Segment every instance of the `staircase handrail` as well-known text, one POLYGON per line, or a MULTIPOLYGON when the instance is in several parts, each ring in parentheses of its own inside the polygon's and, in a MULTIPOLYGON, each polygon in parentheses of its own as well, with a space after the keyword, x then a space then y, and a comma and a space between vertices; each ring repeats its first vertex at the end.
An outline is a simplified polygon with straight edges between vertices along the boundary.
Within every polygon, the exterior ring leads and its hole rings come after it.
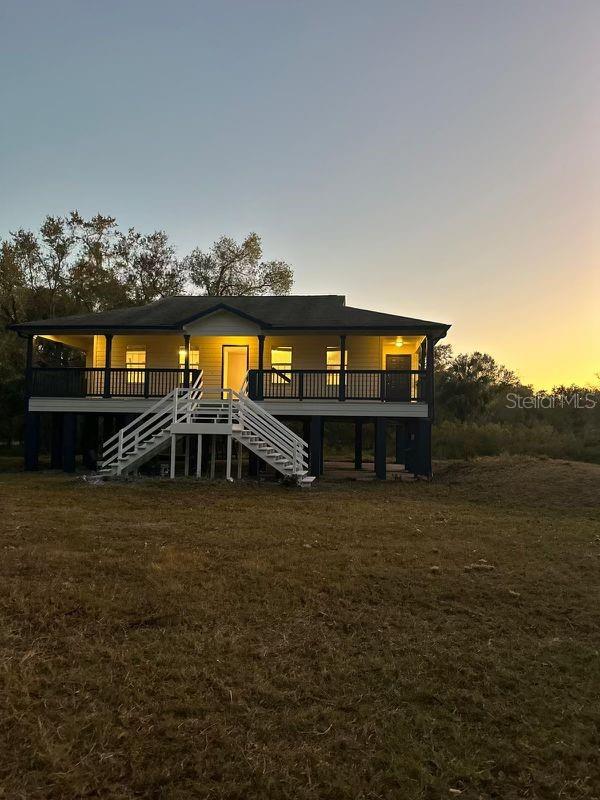
POLYGON ((300 444, 306 447, 306 442, 289 428, 278 420, 275 416, 266 411, 263 407, 249 398, 234 390, 231 390, 233 396, 237 401, 242 403, 243 407, 251 409, 256 415, 268 421, 270 425, 283 433, 287 437, 294 439, 300 444))
MULTIPOLYGON (((148 409, 139 415, 133 420, 121 429, 124 433, 128 431, 132 428, 138 426, 144 418, 154 415, 160 406, 169 402, 176 392, 180 391, 180 387, 176 387, 167 394, 162 397, 148 409)), ((199 372, 189 389, 199 391, 201 397, 203 389, 203 370, 199 370, 199 372)), ((120 431, 103 442, 105 447, 114 441, 118 440, 120 431)))
POLYGON ((291 459, 293 470, 297 471, 299 466, 306 468, 308 464, 308 449, 305 441, 250 399, 233 390, 229 390, 231 401, 236 400, 236 410, 238 419, 243 428, 247 427, 252 433, 252 428, 263 438, 270 443, 285 456, 291 459))
POLYGON ((161 428, 167 420, 179 421, 180 416, 189 417, 190 409, 202 398, 202 373, 200 373, 189 388, 176 388, 162 398, 148 410, 139 416, 104 443, 103 452, 103 464, 105 465, 115 460, 115 456, 120 459, 131 450, 131 444, 136 450, 142 430, 146 439, 161 428), (183 398, 183 403, 179 404, 179 397, 183 398))

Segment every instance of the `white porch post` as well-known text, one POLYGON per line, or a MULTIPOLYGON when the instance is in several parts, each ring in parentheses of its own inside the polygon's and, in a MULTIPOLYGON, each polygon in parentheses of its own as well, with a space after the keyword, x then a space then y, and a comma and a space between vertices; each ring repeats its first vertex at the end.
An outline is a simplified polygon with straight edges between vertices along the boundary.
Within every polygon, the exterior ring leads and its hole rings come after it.
POLYGON ((176 452, 176 435, 171 433, 171 440, 170 463, 170 478, 173 479, 175 478, 176 452))
POLYGON ((227 445, 226 468, 226 480, 231 480, 232 453, 232 435, 230 432, 227 436, 227 445))
POLYGON ((243 453, 243 446, 241 441, 238 441, 237 465, 237 477, 240 481, 242 477, 243 453))
POLYGON ((189 435, 185 435, 185 449, 184 472, 184 476, 187 477, 189 476, 190 458, 190 439, 189 435))

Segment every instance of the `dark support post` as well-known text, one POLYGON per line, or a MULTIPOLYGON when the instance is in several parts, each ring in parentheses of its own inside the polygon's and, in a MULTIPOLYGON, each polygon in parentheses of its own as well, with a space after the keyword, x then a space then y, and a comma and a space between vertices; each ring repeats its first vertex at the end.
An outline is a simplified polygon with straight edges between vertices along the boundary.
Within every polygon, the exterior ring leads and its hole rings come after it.
POLYGON ((309 455, 309 475, 317 477, 321 474, 322 444, 322 421, 320 416, 312 416, 310 420, 309 455))
POLYGON ((427 384, 427 398, 429 414, 429 418, 432 422, 434 418, 434 399, 435 389, 434 356, 434 340, 432 334, 427 334, 427 353, 426 358, 427 384))
POLYGON ((310 437, 310 418, 304 418, 302 422, 302 437, 306 443, 309 443, 310 437))
POLYGON ((183 384, 184 388, 189 388, 190 382, 190 334, 184 334, 184 347, 185 351, 184 360, 184 377, 183 384))
POLYGON ((405 424, 401 422, 397 422, 395 426, 395 464, 405 464, 405 424))
POLYGON ((257 381, 255 389, 257 400, 264 400, 263 394, 264 378, 263 374, 264 366, 264 353, 265 335, 258 335, 258 370, 257 381))
POLYGON ((31 395, 33 374, 32 370, 33 360, 33 335, 27 337, 26 354, 25 389, 24 436, 24 468, 28 471, 32 471, 38 469, 39 453, 39 438, 40 422, 39 413, 29 411, 29 400, 31 395))
POLYGON ((379 417, 375 419, 375 434, 374 438, 375 462, 375 474, 378 479, 385 480, 387 475, 386 470, 386 419, 379 417))
POLYGON ((77 417, 75 413, 68 412, 64 414, 63 427, 63 471, 68 472, 75 472, 75 467, 77 428, 77 417))
POLYGON ((96 469, 97 461, 98 439, 98 416, 92 413, 85 413, 82 419, 82 448, 83 464, 86 469, 96 469))
POLYGON ((28 407, 28 402, 31 395, 32 388, 33 368, 33 335, 27 337, 26 354, 26 377, 25 398, 26 406, 25 410, 27 413, 28 407))
POLYGON ((30 471, 38 470, 39 460, 39 441, 40 419, 40 414, 37 412, 25 411, 25 428, 24 432, 25 446, 25 470, 30 471))
POLYGON ((113 436, 116 431, 115 424, 115 418, 113 414, 104 414, 103 417, 103 441, 105 441, 113 436))
POLYGON ((409 472, 416 474, 416 438, 416 419, 410 419, 405 422, 405 469, 409 472))
POLYGON ((417 423, 416 438, 416 448, 415 457, 414 474, 428 478, 432 478, 431 451, 431 424, 429 420, 423 419, 419 419, 417 423))
POLYGON ((355 470, 361 470, 362 468, 363 433, 363 424, 362 420, 357 419, 354 424, 355 426, 355 447, 354 464, 355 470))
POLYGON ((346 397, 346 335, 342 334, 340 337, 340 365, 339 388, 339 401, 345 401, 346 397))
POLYGON ((259 459, 257 455, 250 451, 249 456, 248 473, 250 477, 259 477, 259 459))
POLYGON ((58 470, 62 468, 62 448, 63 426, 63 413, 52 413, 51 434, 50 463, 50 469, 58 470))
POLYGON ((111 372, 112 350, 112 346, 113 334, 105 334, 105 362, 104 385, 104 389, 103 396, 106 398, 110 398, 111 394, 111 372))

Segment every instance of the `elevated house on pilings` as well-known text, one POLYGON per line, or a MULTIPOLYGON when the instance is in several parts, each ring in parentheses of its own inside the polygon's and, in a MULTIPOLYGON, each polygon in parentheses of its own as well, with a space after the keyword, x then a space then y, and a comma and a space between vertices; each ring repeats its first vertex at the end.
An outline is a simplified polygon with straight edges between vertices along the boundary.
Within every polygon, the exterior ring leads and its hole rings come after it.
POLYGON ((169 474, 175 475, 178 442, 185 441, 184 471, 200 474, 209 450, 202 441, 212 444, 212 475, 214 468, 216 435, 225 437, 227 477, 231 477, 233 448, 240 468, 243 449, 250 451, 250 472, 256 474, 261 462, 304 483, 324 472, 323 431, 328 420, 345 420, 354 427, 356 469, 362 468, 363 427, 374 425, 375 476, 385 479, 388 454, 415 475, 431 477, 431 428, 434 417, 434 344, 446 335, 449 325, 346 306, 344 296, 293 296, 237 297, 175 296, 140 307, 29 322, 10 327, 27 340, 27 387, 25 467, 34 470, 38 463, 40 421, 43 414, 51 417, 51 466, 69 471, 75 470, 77 442, 82 442, 87 467, 98 459, 100 471, 107 475, 127 475, 165 453, 169 474), (41 337, 79 352, 81 366, 43 367, 35 365, 34 337, 41 337), (386 454, 387 427, 396 427, 395 453, 386 454))

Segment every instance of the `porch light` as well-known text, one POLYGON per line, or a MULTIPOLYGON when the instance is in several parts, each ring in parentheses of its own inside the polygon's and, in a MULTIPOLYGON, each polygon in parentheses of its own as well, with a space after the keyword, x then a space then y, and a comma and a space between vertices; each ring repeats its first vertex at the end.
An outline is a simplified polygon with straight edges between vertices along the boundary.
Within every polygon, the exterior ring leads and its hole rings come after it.
POLYGON ((398 347, 402 347, 404 343, 403 338, 402 336, 397 336, 395 342, 395 346, 398 347))

